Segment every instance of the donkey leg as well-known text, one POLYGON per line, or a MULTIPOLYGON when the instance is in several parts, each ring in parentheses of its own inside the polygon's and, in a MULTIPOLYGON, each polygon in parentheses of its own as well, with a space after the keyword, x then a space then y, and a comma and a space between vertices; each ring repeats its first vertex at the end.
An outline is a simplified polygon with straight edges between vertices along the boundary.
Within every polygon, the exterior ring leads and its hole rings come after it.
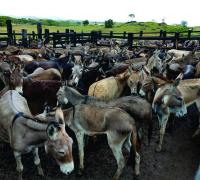
POLYGON ((199 124, 197 129, 193 135, 192 137, 194 137, 200 134, 200 99, 197 99, 196 102, 196 106, 198 110, 199 120, 199 124))
POLYGON ((79 169, 78 174, 81 175, 82 175, 82 174, 84 167, 84 134, 82 133, 78 133, 80 132, 76 133, 75 132, 78 144, 79 154, 79 163, 80 161, 79 165, 79 169))
POLYGON ((136 134, 136 129, 132 131, 132 135, 131 139, 132 143, 133 152, 129 152, 132 153, 134 153, 135 157, 135 163, 134 165, 136 166, 133 166, 134 168, 135 175, 138 176, 140 175, 140 155, 139 153, 140 149, 140 145, 138 141, 137 132, 136 134))
POLYGON ((124 144, 124 146, 129 153, 130 153, 131 147, 131 139, 130 141, 131 137, 131 133, 130 133, 124 144))
POLYGON ((38 152, 38 148, 34 148, 33 151, 34 159, 34 163, 37 167, 38 174, 42 176, 44 176, 44 174, 43 170, 41 166, 40 160, 38 152))
POLYGON ((126 138, 127 137, 122 137, 124 138, 117 136, 119 137, 113 137, 116 135, 109 135, 108 133, 107 137, 108 139, 108 143, 112 151, 117 162, 118 168, 113 178, 113 180, 118 180, 121 174, 123 169, 125 166, 125 161, 124 157, 122 153, 122 147, 126 138))
POLYGON ((159 143, 156 149, 157 152, 160 152, 162 149, 162 145, 165 132, 167 123, 168 122, 168 118, 163 119, 165 118, 161 119, 163 120, 159 120, 160 127, 159 138, 159 143))
POLYGON ((23 169, 23 165, 21 159, 21 153, 14 151, 14 155, 16 162, 17 166, 16 169, 18 173, 18 180, 22 180, 23 178, 22 177, 23 169))

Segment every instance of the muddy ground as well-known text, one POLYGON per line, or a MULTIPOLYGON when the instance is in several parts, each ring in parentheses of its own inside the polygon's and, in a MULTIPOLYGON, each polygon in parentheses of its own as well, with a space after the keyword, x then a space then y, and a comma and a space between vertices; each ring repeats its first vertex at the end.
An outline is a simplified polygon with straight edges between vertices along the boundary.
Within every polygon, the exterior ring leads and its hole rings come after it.
MULTIPOLYGON (((185 119, 175 119, 173 134, 168 130, 164 139, 164 148, 162 152, 156 154, 155 150, 157 137, 157 122, 155 125, 152 141, 149 147, 145 138, 142 145, 141 160, 141 175, 139 179, 144 180, 192 180, 197 169, 200 159, 200 137, 195 139, 191 139, 192 134, 196 125, 195 119, 197 119, 197 115, 194 111, 190 110, 190 115, 187 120, 185 119)), ((114 157, 105 140, 102 141, 103 137, 99 137, 94 146, 89 145, 86 147, 85 154, 85 174, 81 177, 77 176, 75 172, 68 176, 61 174, 58 167, 53 159, 45 154, 43 149, 40 150, 40 155, 46 178, 42 178, 37 175, 36 169, 33 163, 33 159, 31 154, 23 156, 24 172, 24 180, 41 180, 45 179, 50 180, 58 180, 65 179, 74 180, 78 179, 83 180, 107 180, 111 179, 115 172, 117 166, 114 157)), ((0 180, 15 180, 17 176, 15 169, 16 164, 10 146, 4 143, 0 143, 0 180)), ((120 179, 125 180, 129 180, 133 179, 133 171, 130 166, 126 166, 120 179)), ((74 152, 75 162, 77 162, 77 148, 74 148, 74 152)))

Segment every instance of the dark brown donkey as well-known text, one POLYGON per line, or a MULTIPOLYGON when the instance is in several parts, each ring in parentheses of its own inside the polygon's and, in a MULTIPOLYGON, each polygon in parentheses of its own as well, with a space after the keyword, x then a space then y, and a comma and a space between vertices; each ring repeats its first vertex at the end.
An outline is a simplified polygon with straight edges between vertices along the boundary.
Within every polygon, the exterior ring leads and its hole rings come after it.
POLYGON ((121 109, 115 107, 111 108, 105 107, 107 108, 102 108, 89 105, 81 104, 82 105, 77 105, 64 111, 65 122, 74 132, 76 136, 79 150, 80 170, 81 172, 84 168, 84 135, 90 135, 88 136, 99 134, 106 134, 107 136, 108 143, 112 151, 117 162, 118 167, 116 172, 113 178, 115 180, 119 179, 120 176, 125 165, 125 161, 124 157, 122 153, 122 147, 125 146, 129 153, 133 153, 135 156, 135 175, 139 175, 140 171, 139 170, 140 163, 139 146, 138 142, 136 126, 135 121, 130 115, 121 109), (133 150, 130 149, 132 144, 133 150))

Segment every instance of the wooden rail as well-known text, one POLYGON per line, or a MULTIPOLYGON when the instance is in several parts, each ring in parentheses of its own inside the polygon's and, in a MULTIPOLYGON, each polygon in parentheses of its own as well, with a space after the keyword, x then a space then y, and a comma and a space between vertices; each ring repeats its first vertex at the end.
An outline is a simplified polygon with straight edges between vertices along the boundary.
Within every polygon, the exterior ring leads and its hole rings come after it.
POLYGON ((82 32, 78 33, 72 30, 66 29, 65 32, 61 32, 57 31, 57 32, 50 33, 48 29, 45 29, 43 33, 42 28, 42 24, 37 22, 37 33, 33 32, 28 34, 26 29, 22 29, 20 34, 12 30, 12 25, 11 20, 6 20, 7 28, 7 33, 0 33, 0 45, 4 44, 5 46, 10 45, 17 45, 25 47, 30 47, 32 42, 36 41, 37 42, 42 41, 46 44, 47 43, 52 42, 54 48, 59 47, 65 47, 66 44, 73 44, 75 47, 77 43, 85 44, 83 43, 90 42, 97 44, 98 40, 103 39, 101 38, 108 39, 122 39, 126 40, 128 45, 129 49, 139 46, 139 42, 143 40, 148 41, 159 41, 163 44, 165 44, 167 40, 173 43, 173 48, 179 49, 178 43, 188 40, 200 40, 200 31, 194 31, 190 30, 182 32, 168 32, 161 30, 158 32, 142 32, 144 31, 129 33, 125 32, 119 33, 114 33, 112 30, 108 33, 103 33, 100 31, 93 31, 89 33, 82 32))

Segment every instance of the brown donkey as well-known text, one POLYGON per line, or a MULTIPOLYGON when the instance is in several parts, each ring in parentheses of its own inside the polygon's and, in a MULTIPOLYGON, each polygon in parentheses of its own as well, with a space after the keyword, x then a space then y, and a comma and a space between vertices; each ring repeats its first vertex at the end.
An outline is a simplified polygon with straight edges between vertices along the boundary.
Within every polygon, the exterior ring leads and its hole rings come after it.
POLYGON ((115 180, 119 179, 120 176, 125 165, 125 161, 124 157, 122 151, 123 144, 127 150, 131 153, 135 153, 135 174, 138 175, 140 174, 139 168, 140 164, 139 146, 138 142, 136 126, 135 121, 131 116, 121 109, 117 108, 101 108, 87 105, 83 105, 77 105, 64 111, 65 122, 74 132, 76 136, 78 143, 79 153, 80 167, 80 173, 84 168, 84 135, 89 135, 89 136, 97 134, 106 134, 107 136, 108 143, 112 151, 117 162, 118 167, 116 172, 113 178, 115 180), (131 149, 131 144, 133 148, 133 152, 131 149))
POLYGON ((68 135, 65 130, 65 126, 64 119, 58 108, 56 111, 56 117, 50 122, 39 119, 39 116, 33 117, 28 107, 26 99, 20 95, 16 90, 10 90, 3 95, 0 99, 0 129, 1 127, 0 135, 0 139, 5 142, 9 143, 14 152, 14 156, 17 164, 18 179, 22 180, 23 165, 21 159, 21 155, 26 153, 33 152, 34 156, 34 163, 37 167, 39 175, 43 175, 43 171, 41 167, 40 160, 38 153, 38 147, 44 146, 47 153, 51 154, 51 156, 55 158, 60 167, 60 169, 63 173, 68 174, 74 169, 74 166, 72 154, 72 145, 73 141, 68 135))

